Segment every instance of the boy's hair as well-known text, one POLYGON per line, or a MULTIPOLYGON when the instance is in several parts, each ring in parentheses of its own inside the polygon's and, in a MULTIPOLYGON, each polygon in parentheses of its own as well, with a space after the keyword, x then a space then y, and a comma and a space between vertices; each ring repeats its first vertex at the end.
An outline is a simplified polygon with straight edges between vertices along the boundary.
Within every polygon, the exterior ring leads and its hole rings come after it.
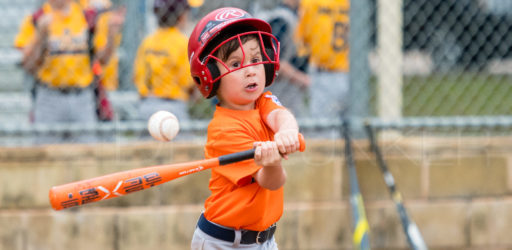
POLYGON ((230 70, 222 75, 221 74, 216 62, 226 60, 216 57, 219 56, 227 58, 230 54, 241 46, 246 41, 252 37, 258 40, 262 54, 262 61, 256 64, 263 64, 265 68, 266 86, 270 85, 273 81, 279 68, 279 41, 272 35, 270 25, 263 20, 254 18, 248 13, 242 9, 228 7, 215 10, 208 14, 200 20, 194 29, 189 39, 188 52, 190 63, 191 74, 203 96, 209 98, 215 96, 221 77, 231 72, 247 66, 248 65, 242 65, 238 68, 230 70))
POLYGON ((251 35, 241 36, 240 39, 240 43, 237 39, 231 40, 226 43, 217 50, 213 55, 219 58, 224 62, 228 59, 231 54, 239 48, 240 48, 241 44, 245 44, 247 41, 252 40, 258 40, 258 36, 254 34, 249 34, 251 35))
POLYGON ((183 15, 190 7, 187 0, 154 0, 153 10, 157 18, 158 24, 161 27, 172 27, 176 25, 179 17, 183 15))

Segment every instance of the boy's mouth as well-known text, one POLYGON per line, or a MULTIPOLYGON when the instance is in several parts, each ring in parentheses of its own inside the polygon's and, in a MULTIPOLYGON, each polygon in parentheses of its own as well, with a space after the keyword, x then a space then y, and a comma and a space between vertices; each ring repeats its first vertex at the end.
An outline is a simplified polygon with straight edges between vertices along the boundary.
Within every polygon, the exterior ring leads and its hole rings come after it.
POLYGON ((250 89, 254 89, 258 86, 257 85, 256 83, 252 83, 248 85, 247 84, 246 89, 252 90, 250 89))

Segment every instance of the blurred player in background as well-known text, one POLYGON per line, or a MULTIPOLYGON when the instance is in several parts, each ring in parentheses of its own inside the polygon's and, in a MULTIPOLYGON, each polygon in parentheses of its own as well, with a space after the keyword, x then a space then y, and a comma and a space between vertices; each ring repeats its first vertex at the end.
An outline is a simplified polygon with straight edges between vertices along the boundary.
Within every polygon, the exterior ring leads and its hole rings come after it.
MULTIPOLYGON (((108 0, 80 0, 80 5, 86 10, 94 10, 98 12, 96 27, 97 34, 94 38, 95 49, 94 53, 99 53, 107 44, 108 38, 105 34, 111 34, 108 32, 109 26, 109 22, 112 17, 112 3, 108 0)), ((100 65, 101 67, 101 81, 106 90, 111 91, 117 90, 119 83, 118 77, 119 61, 119 57, 116 50, 119 46, 121 42, 122 36, 122 32, 117 32, 112 40, 113 42, 113 51, 109 60, 100 65)))
POLYGON ((310 74, 312 81, 310 89, 311 93, 310 102, 311 116, 315 118, 333 118, 338 117, 346 111, 349 88, 349 47, 348 43, 349 25, 349 11, 350 5, 349 0, 325 0, 321 1, 309 0, 302 0, 300 10, 300 21, 298 25, 297 33, 298 39, 302 43, 298 53, 310 55, 310 74))
POLYGON ((295 32, 298 20, 297 10, 299 6, 300 0, 282 0, 281 4, 271 10, 262 12, 257 14, 258 17, 268 22, 272 28, 272 32, 280 42, 281 47, 280 58, 280 66, 279 76, 274 84, 268 88, 279 98, 283 105, 291 110, 296 117, 303 117, 307 115, 309 110, 306 104, 306 100, 308 88, 311 82, 310 78, 305 72, 307 69, 307 57, 298 57, 296 43, 294 39, 295 32))
POLYGON ((108 0, 80 0, 79 3, 86 12, 94 11, 96 13, 95 28, 96 35, 93 37, 95 45, 91 53, 97 54, 99 59, 103 57, 102 53, 112 53, 107 62, 98 60, 93 61, 94 87, 96 106, 96 110, 97 116, 100 121, 110 121, 114 119, 114 112, 108 97, 108 92, 116 90, 119 84, 118 77, 118 72, 119 58, 117 53, 117 49, 121 42, 122 32, 112 32, 109 28, 109 23, 112 19, 112 3, 108 0), (113 41, 113 44, 108 44, 108 41, 113 41))
POLYGON ((161 110, 165 110, 175 114, 180 121, 189 120, 188 106, 188 102, 194 90, 194 86, 189 74, 189 68, 187 50, 188 38, 183 32, 187 21, 187 17, 190 7, 187 0, 154 0, 154 7, 153 9, 158 21, 158 29, 144 39, 138 49, 134 64, 134 82, 141 98, 139 109, 140 119, 148 120, 151 115, 157 111, 161 110))
MULTIPOLYGON (((109 23, 109 34, 103 35, 109 38, 105 46, 97 46, 98 52, 91 60, 92 43, 90 38, 95 35, 94 30, 97 12, 93 11, 84 11, 80 5, 70 0, 48 0, 33 14, 23 22, 15 41, 15 46, 23 52, 23 66, 26 71, 34 75, 36 82, 34 93, 33 118, 34 123, 51 124, 71 122, 76 123, 88 124, 97 122, 94 92, 91 86, 93 82, 92 61, 107 62, 112 54, 114 41, 110 41, 120 30, 124 21, 124 11, 115 11, 109 23)), ((73 135, 45 135, 38 138, 38 142, 43 143, 78 142, 92 142, 97 140, 93 135, 84 133, 73 135)))

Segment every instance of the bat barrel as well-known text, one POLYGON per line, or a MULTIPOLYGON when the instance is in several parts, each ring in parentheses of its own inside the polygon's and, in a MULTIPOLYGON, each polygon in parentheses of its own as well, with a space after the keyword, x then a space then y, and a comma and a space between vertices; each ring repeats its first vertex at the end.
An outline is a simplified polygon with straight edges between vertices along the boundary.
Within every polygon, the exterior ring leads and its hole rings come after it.
POLYGON ((180 177, 208 169, 219 165, 218 157, 197 161, 174 164, 153 166, 129 170, 75 182, 52 187, 49 192, 49 198, 52 208, 59 210, 71 207, 83 205, 99 201, 121 196, 156 186, 180 177))

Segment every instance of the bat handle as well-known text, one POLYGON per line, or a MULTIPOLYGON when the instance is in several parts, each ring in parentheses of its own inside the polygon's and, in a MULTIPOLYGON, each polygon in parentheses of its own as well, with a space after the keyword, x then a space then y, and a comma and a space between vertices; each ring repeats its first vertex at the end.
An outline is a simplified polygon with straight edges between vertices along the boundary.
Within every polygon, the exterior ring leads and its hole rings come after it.
MULTIPOLYGON (((251 149, 249 150, 243 151, 226 155, 221 156, 217 159, 219 159, 219 165, 224 165, 241 161, 254 158, 255 149, 251 149)), ((299 133, 299 135, 298 133, 300 145, 299 150, 300 152, 304 152, 306 147, 305 142, 304 136, 303 135, 299 133)))
POLYGON ((304 137, 300 132, 298 135, 298 137, 300 144, 299 150, 300 152, 304 152, 306 148, 306 145, 304 137))

